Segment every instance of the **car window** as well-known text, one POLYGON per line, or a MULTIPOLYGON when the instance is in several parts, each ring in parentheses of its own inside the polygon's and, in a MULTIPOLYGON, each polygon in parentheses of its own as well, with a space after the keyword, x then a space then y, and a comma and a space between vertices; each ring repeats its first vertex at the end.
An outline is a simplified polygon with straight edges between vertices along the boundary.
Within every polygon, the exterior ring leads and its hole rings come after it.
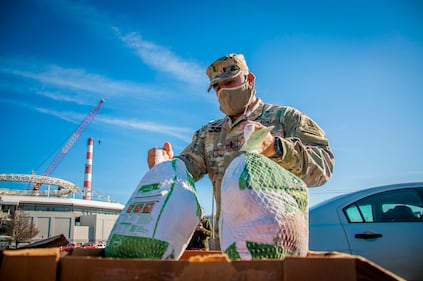
POLYGON ((423 222, 423 201, 416 189, 410 189, 401 189, 383 192, 366 197, 351 204, 344 208, 343 211, 347 218, 348 222, 352 223, 375 222, 423 222))
POLYGON ((353 204, 346 208, 344 212, 345 212, 350 223, 351 222, 373 222, 372 207, 372 205, 366 204, 361 205, 357 204, 353 204))

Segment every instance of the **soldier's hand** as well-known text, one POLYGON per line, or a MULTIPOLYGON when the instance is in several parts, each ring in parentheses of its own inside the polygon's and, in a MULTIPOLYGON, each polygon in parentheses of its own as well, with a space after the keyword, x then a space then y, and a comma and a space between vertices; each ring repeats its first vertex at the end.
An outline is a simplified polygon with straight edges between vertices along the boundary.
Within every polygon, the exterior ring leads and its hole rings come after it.
MULTIPOLYGON (((272 156, 276 153, 274 145, 275 139, 275 137, 269 132, 264 139, 262 143, 261 155, 262 154, 268 157, 272 156)), ((254 130, 256 130, 265 127, 265 126, 260 123, 255 121, 248 120, 240 126, 242 127, 240 128, 244 128, 246 124, 251 124, 254 126, 254 130)))
POLYGON ((171 143, 167 142, 165 142, 162 148, 158 150, 156 148, 152 148, 148 150, 147 162, 150 169, 156 164, 156 159, 157 159, 156 155, 157 151, 158 153, 162 153, 162 155, 159 155, 165 160, 172 159, 174 155, 171 143))

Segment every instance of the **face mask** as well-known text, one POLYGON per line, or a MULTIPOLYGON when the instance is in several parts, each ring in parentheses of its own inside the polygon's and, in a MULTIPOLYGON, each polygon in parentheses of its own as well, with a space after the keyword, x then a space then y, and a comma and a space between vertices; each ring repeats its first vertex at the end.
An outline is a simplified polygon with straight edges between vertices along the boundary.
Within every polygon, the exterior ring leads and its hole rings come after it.
POLYGON ((237 87, 231 88, 222 88, 217 92, 218 99, 220 106, 220 110, 224 113, 229 116, 234 116, 239 114, 244 113, 251 101, 254 95, 254 89, 250 88, 247 82, 237 87))

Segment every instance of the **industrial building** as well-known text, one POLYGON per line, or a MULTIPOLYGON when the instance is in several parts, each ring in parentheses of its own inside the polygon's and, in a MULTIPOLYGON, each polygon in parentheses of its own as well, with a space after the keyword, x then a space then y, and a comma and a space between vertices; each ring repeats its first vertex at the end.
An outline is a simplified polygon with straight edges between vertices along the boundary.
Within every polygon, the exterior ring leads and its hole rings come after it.
POLYGON ((68 181, 50 176, 55 169, 93 119, 104 102, 103 98, 83 120, 73 133, 42 175, 30 174, 0 174, 0 182, 29 183, 32 189, 7 189, 0 186, 0 246, 5 239, 8 243, 10 239, 6 234, 7 221, 13 219, 17 210, 22 210, 29 218, 39 232, 30 241, 34 242, 62 234, 72 243, 79 245, 86 243, 102 243, 106 242, 116 220, 124 205, 111 202, 110 197, 103 201, 92 200, 91 180, 92 176, 93 138, 88 138, 83 190, 82 191, 82 199, 76 199, 75 194, 81 192, 81 188, 73 183, 68 181))
POLYGON ((106 241, 117 218, 124 205, 117 203, 89 200, 54 197, 32 196, 20 196, 0 195, 0 219, 2 222, 0 230, 0 236, 5 234, 6 221, 11 218, 13 213, 19 209, 23 210, 30 218, 39 232, 32 240, 33 242, 52 237, 57 235, 62 234, 71 242, 80 245, 87 243, 102 243, 106 241))

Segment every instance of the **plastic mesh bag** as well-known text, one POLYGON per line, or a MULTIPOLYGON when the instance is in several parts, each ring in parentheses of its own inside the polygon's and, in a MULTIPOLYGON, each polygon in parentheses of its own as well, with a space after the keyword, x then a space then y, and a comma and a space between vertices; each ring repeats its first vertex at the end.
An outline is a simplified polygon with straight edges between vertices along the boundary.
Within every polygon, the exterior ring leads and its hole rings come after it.
POLYGON ((111 257, 156 259, 179 259, 187 245, 201 216, 201 212, 194 184, 194 180, 187 170, 184 163, 179 158, 159 163, 146 173, 119 216, 110 234, 105 251, 106 256, 111 257))
POLYGON ((269 158, 254 152, 246 152, 233 160, 225 172, 222 183, 222 193, 220 229, 220 240, 222 250, 233 260, 239 259, 243 260, 260 259, 282 259, 286 256, 305 256, 308 250, 308 192, 307 187, 301 179, 281 167, 269 158))

